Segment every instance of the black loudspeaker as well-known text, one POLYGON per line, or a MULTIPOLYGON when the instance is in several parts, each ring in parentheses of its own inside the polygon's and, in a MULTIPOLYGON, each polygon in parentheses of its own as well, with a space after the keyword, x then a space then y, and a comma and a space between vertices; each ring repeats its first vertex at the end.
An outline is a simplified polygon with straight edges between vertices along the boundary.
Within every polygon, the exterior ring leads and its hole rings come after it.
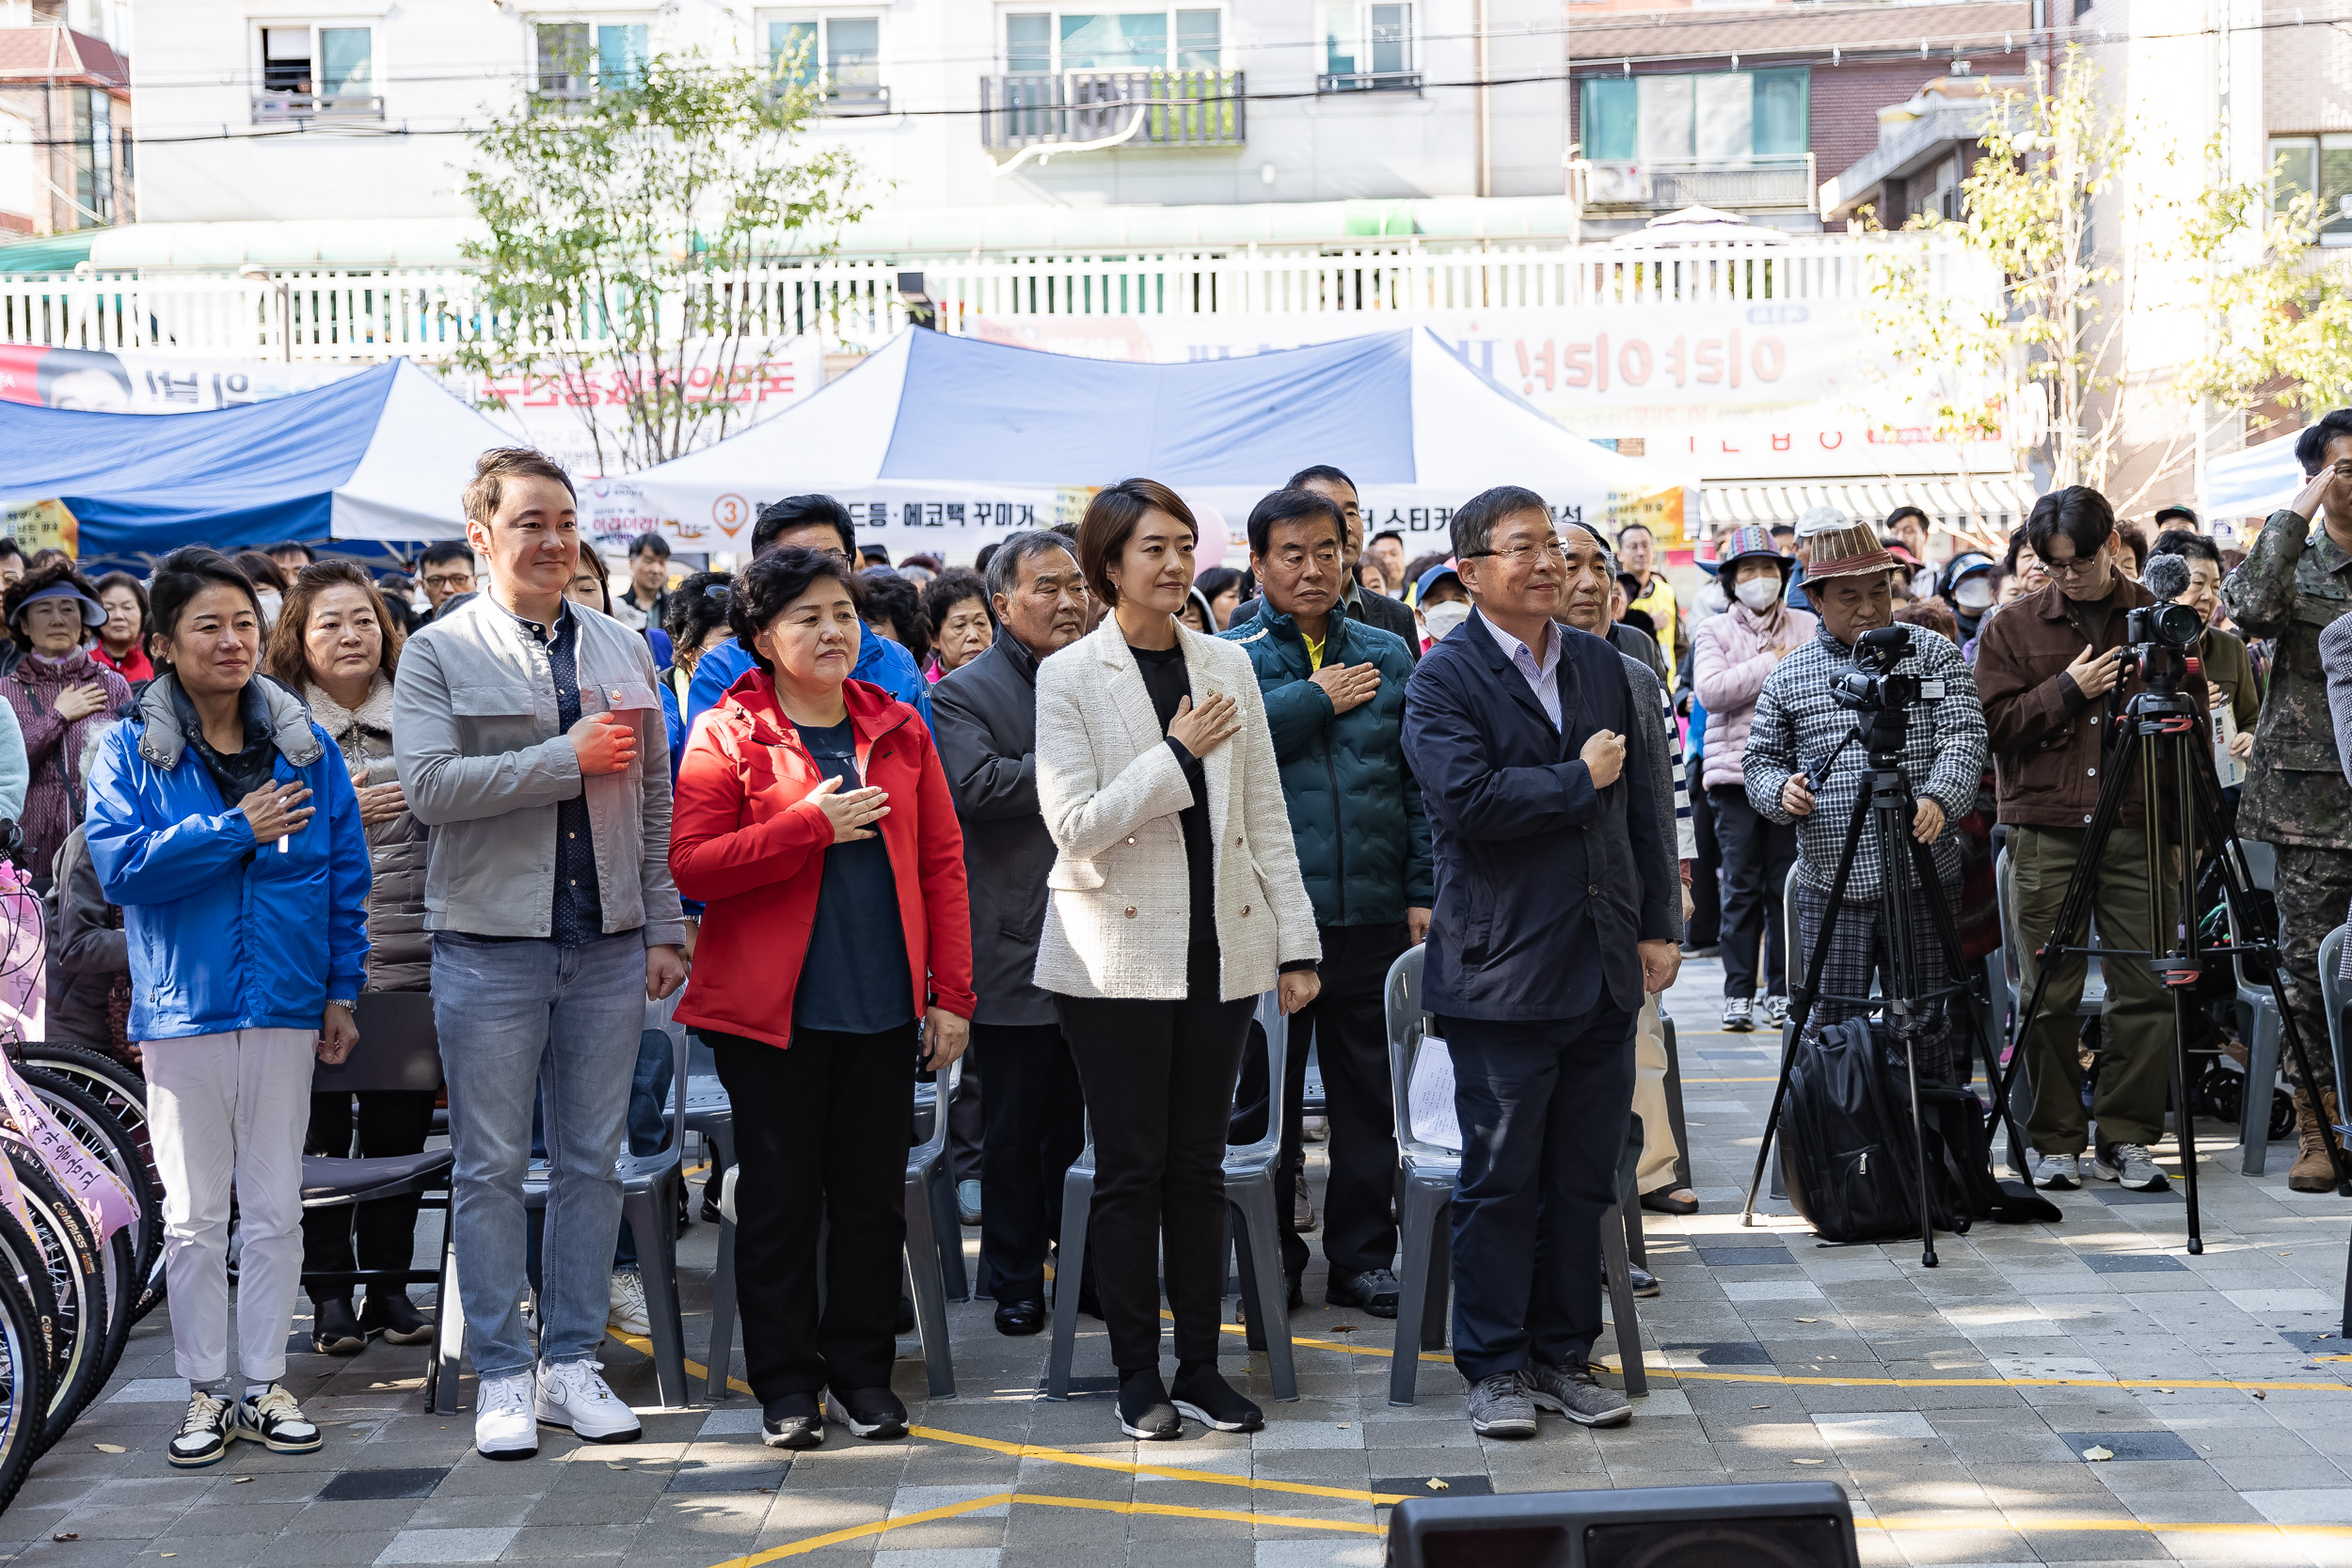
POLYGON ((1395 1506, 1389 1529, 1386 1561, 1395 1568, 1859 1568, 1851 1504, 1841 1486, 1824 1481, 1546 1492, 1461 1498, 1410 1498, 1395 1506))

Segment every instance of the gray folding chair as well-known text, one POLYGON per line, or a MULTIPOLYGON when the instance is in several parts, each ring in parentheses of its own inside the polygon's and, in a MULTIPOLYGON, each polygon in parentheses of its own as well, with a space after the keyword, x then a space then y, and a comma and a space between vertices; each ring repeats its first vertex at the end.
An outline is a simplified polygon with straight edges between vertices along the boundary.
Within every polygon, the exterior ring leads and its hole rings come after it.
MULTIPOLYGON (((2254 1176, 2265 1174, 2273 1099, 2284 1085, 2280 1069, 2283 1033, 2276 1001, 2266 982, 2258 982, 2250 975, 2243 954, 2233 950, 2231 960, 2234 986, 2233 1011, 2239 1034, 2249 1052, 2241 1110, 2242 1173, 2254 1176)), ((2241 844, 2251 885, 2258 891, 2276 892, 2276 851, 2271 845, 2249 840, 2241 844)), ((2253 935, 2249 920, 2244 932, 2235 908, 2228 911, 2233 942, 2253 935)))
MULTIPOLYGON (((341 1285, 405 1291, 411 1284, 443 1281, 451 1255, 450 1177, 454 1154, 446 1147, 405 1155, 358 1158, 304 1156, 301 1198, 304 1209, 350 1208, 366 1202, 417 1192, 421 1206, 443 1211, 440 1254, 435 1269, 303 1271, 303 1286, 341 1285)), ((433 1093, 442 1085, 442 1071, 430 994, 418 992, 361 992, 355 1015, 360 1041, 343 1065, 313 1067, 313 1094, 403 1091, 433 1093)), ((428 1354, 425 1400, 430 1410, 438 1390, 440 1360, 428 1354)))
MULTIPOLYGON (((961 1087, 961 1061, 919 1083, 914 1090, 919 1141, 910 1148, 903 1189, 907 1229, 904 1256, 925 1359, 930 1398, 955 1398, 953 1366, 946 1307, 953 1282, 946 1278, 947 1249, 953 1246, 958 1278, 961 1278, 961 1232, 959 1225, 941 1229, 936 1223, 938 1196, 945 1180, 946 1116, 934 1114, 940 1104, 952 1105, 961 1087), (917 1264, 935 1258, 941 1260, 936 1268, 917 1264)), ((731 1164, 719 1174, 721 1227, 712 1281, 713 1317, 705 1382, 705 1399, 716 1403, 727 1400, 738 1306, 735 1268, 736 1195, 739 1167, 731 1164)))
MULTIPOLYGON (((1276 990, 1262 995, 1256 1016, 1266 1036, 1269 1094, 1265 1133, 1256 1144, 1229 1147, 1223 1165, 1229 1216, 1239 1226, 1233 1238, 1246 1309, 1246 1345, 1267 1354, 1274 1399, 1284 1403, 1298 1399, 1287 1310, 1287 1278, 1280 1262, 1279 1219, 1274 1194, 1283 1119, 1282 1093, 1289 1033, 1276 990)), ((1079 1293, 1075 1283, 1083 1277, 1095 1177, 1094 1148, 1089 1117, 1086 1146, 1065 1178, 1063 1224, 1058 1251, 1046 1396, 1057 1400, 1069 1399, 1079 1293)))
POLYGON ((717 1074, 710 1046, 691 1035, 687 1046, 690 1067, 686 1081, 686 1128, 704 1141, 708 1161, 705 1185, 718 1181, 722 1173, 736 1164, 733 1104, 717 1074))
MULTIPOLYGON (((623 1191, 623 1217, 634 1239, 644 1289, 659 1394, 665 1406, 684 1406, 691 1398, 685 1370, 683 1327, 676 1285, 677 1212, 683 1195, 682 1161, 688 1058, 682 1028, 674 1022, 676 995, 661 1003, 646 1002, 643 1028, 669 1035, 673 1057, 670 1125, 662 1147, 652 1155, 637 1156, 625 1146, 615 1164, 623 1191)), ((463 1345, 464 1313, 456 1293, 453 1254, 444 1274, 437 1350, 440 1374, 453 1390, 463 1345)), ((550 1174, 547 1162, 533 1161, 522 1183, 526 1208, 544 1211, 549 1196, 550 1174)))
MULTIPOLYGON (((1393 962, 1385 984, 1385 1008, 1399 1162, 1397 1199, 1402 1252, 1398 1313, 1391 1354, 1390 1403, 1402 1406, 1414 1404, 1421 1354, 1445 1347, 1450 1291, 1450 1215, 1461 1153, 1421 1137, 1412 1123, 1409 1089, 1415 1062, 1428 1023, 1419 1002, 1424 949, 1417 944, 1393 962)), ((1641 1148, 1639 1117, 1635 1118, 1617 1173, 1618 1202, 1603 1214, 1600 1225, 1603 1264, 1626 1391, 1631 1397, 1646 1396, 1646 1377, 1629 1271, 1640 1214, 1633 1189, 1641 1148)))

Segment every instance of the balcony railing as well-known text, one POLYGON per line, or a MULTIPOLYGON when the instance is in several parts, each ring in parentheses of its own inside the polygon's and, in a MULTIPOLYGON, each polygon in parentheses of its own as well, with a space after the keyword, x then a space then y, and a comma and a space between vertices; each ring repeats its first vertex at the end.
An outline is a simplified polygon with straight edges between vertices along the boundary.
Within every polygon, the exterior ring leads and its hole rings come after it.
POLYGON ((329 96, 278 91, 259 93, 252 98, 252 119, 255 124, 309 120, 313 119, 379 120, 384 119, 384 99, 349 95, 329 96))
POLYGON ((981 80, 983 146, 992 150, 1014 150, 1030 146, 1099 141, 1123 134, 1140 108, 1143 122, 1128 145, 1236 148, 1246 142, 1244 71, 1146 71, 986 77, 981 80))
POLYGON ((1322 94, 1371 91, 1377 92, 1408 92, 1418 95, 1422 86, 1422 75, 1417 71, 1324 73, 1317 77, 1317 91, 1322 94))
POLYGON ((1698 205, 1738 212, 1781 211, 1808 212, 1815 209, 1814 157, 1809 153, 1732 161, 1657 160, 1641 163, 1587 162, 1577 165, 1583 202, 1588 211, 1669 212, 1698 205))
POLYGON ((834 83, 830 85, 819 107, 820 114, 833 117, 885 116, 891 112, 891 90, 885 86, 866 84, 849 85, 834 83))

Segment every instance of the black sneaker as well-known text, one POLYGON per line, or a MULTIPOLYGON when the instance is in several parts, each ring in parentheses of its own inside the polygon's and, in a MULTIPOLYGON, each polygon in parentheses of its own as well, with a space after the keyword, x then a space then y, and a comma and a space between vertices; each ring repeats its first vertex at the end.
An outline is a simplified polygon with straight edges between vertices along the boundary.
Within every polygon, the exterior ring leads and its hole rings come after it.
MULTIPOLYGON (((1640 1266, 1629 1264, 1629 1276, 1631 1293, 1638 1298, 1652 1298, 1662 1294, 1662 1283, 1652 1274, 1640 1266)), ((1605 1266, 1600 1274, 1604 1292, 1609 1288, 1605 1266)))
POLYGON ((167 1448, 169 1464, 182 1467, 199 1467, 216 1463, 224 1456, 234 1420, 235 1407, 230 1402, 201 1390, 194 1390, 182 1425, 167 1448))
POLYGON ((243 1400, 235 1406, 232 1432, 234 1437, 262 1443, 270 1452, 307 1453, 318 1450, 323 1443, 323 1432, 303 1414, 292 1393, 274 1384, 262 1395, 243 1400))
POLYGON ((1176 1411, 1216 1431, 1234 1433, 1261 1431, 1264 1424, 1262 1409, 1232 1388, 1212 1363, 1187 1370, 1181 1369, 1170 1393, 1176 1411))
POLYGON ((314 1327, 311 1345, 318 1354, 343 1356, 357 1355, 365 1348, 366 1338, 348 1297, 313 1303, 314 1327))
POLYGON ((907 1412, 902 1402, 889 1388, 878 1387, 847 1391, 828 1390, 827 1404, 832 1419, 849 1428, 855 1436, 875 1440, 896 1439, 907 1435, 907 1412))
POLYGON ((1182 1435, 1182 1418, 1171 1403, 1156 1367, 1126 1374, 1120 1381, 1118 1402, 1118 1414, 1122 1430, 1129 1435, 1142 1440, 1168 1440, 1182 1435))
POLYGON ((1348 1275, 1333 1275, 1327 1286, 1327 1301, 1329 1306, 1357 1307, 1376 1318, 1394 1319, 1397 1315, 1401 1286, 1395 1275, 1388 1269, 1377 1269, 1348 1275))
POLYGON ((809 1392, 785 1395, 764 1406, 762 1424, 762 1441, 767 1447, 791 1449, 804 1449, 817 1448, 823 1442, 823 1418, 817 1396, 809 1392))
POLYGON ((432 1339, 436 1323, 418 1309, 403 1289, 386 1288, 380 1291, 372 1287, 360 1307, 357 1323, 362 1334, 373 1337, 380 1334, 387 1343, 401 1345, 421 1344, 432 1339))

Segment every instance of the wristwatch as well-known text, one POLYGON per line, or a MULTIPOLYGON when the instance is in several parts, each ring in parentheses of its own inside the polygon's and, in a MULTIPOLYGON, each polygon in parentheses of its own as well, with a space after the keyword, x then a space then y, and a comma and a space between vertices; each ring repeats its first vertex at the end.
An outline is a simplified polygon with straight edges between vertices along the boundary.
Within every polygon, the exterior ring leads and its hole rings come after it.
POLYGON ((356 999, 334 997, 329 997, 326 1002, 326 1006, 341 1007, 347 1011, 356 1011, 356 999))

